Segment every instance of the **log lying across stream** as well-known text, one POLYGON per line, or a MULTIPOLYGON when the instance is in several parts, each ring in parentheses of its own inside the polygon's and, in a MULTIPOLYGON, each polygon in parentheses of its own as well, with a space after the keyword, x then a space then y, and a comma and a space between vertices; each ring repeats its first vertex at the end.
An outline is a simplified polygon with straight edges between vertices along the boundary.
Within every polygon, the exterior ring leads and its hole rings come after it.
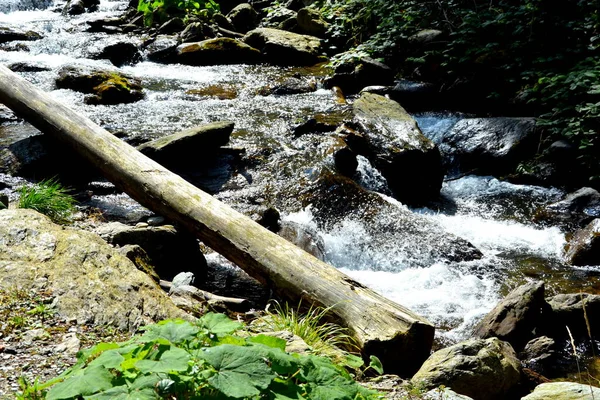
POLYGON ((427 320, 374 292, 327 264, 319 260, 224 204, 153 161, 83 116, 73 111, 6 68, 0 65, 0 101, 41 131, 54 137, 72 148, 98 168, 108 179, 142 205, 180 224, 192 232, 206 244, 236 264, 250 275, 273 288, 278 295, 293 302, 313 303, 325 307, 333 306, 332 315, 351 330, 365 356, 374 355, 380 358, 386 371, 407 375, 415 371, 429 354, 435 329, 427 320))

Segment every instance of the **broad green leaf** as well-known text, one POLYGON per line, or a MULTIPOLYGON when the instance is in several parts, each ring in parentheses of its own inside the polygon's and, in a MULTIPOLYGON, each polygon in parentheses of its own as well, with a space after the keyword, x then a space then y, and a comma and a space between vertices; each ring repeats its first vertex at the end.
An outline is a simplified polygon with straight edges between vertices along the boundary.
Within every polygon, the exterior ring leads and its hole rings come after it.
POLYGON ((85 397, 86 400, 156 400, 160 398, 154 389, 157 382, 161 380, 160 375, 141 376, 130 385, 126 386, 126 385, 114 387, 94 395, 85 397))
POLYGON ((108 369, 115 368, 119 368, 121 364, 125 359, 117 350, 109 350, 104 352, 90 363, 89 363, 88 367, 96 365, 101 365, 108 369))
POLYGON ((276 376, 265 363, 261 356, 261 352, 253 347, 244 347, 229 345, 222 345, 212 348, 208 348, 201 352, 201 356, 211 365, 216 369, 217 373, 208 380, 209 384, 213 387, 227 396, 234 398, 240 398, 256 396, 262 392, 258 389, 265 390, 276 376))
POLYGON ((363 366, 364 362, 362 358, 352 354, 346 354, 344 358, 344 364, 352 368, 357 369, 363 366))
POLYGON ((200 327, 208 330, 209 332, 217 335, 222 334, 230 334, 240 329, 243 325, 240 323, 233 321, 223 314, 212 313, 208 313, 201 317, 197 322, 200 327))
POLYGON ((271 336, 261 334, 249 338, 246 340, 250 343, 262 344, 269 347, 282 349, 280 350, 285 351, 286 345, 286 341, 283 339, 271 336))
POLYGON ((369 367, 376 371, 379 375, 382 375, 384 373, 383 366, 381 362, 376 356, 372 355, 370 357, 370 362, 369 367))
POLYGON ((242 338, 235 336, 229 335, 228 335, 217 338, 214 345, 230 344, 235 345, 242 346, 246 344, 246 340, 242 338))
POLYGON ((135 363, 135 367, 139 369, 144 374, 152 372, 155 373, 168 373, 174 371, 186 371, 189 367, 188 362, 190 359, 190 354, 181 348, 173 347, 163 352, 157 360, 140 360, 135 363))
POLYGON ((162 321, 157 324, 152 325, 141 328, 147 332, 143 336, 150 339, 155 339, 162 338, 167 340, 174 344, 180 344, 186 341, 192 340, 200 331, 198 327, 186 321, 177 319, 179 320, 172 320, 162 321))
POLYGON ((50 389, 46 398, 48 400, 70 399, 76 397, 90 395, 111 388, 113 376, 107 369, 100 365, 89 367, 57 384, 50 389))
POLYGON ((342 376, 339 370, 332 368, 319 368, 315 366, 316 368, 311 369, 306 376, 308 381, 307 390, 310 394, 309 398, 316 400, 353 400, 358 392, 358 385, 354 382, 342 376))
POLYGON ((271 369, 275 372, 282 375, 291 375, 297 372, 300 368, 302 363, 299 355, 293 355, 285 352, 278 348, 268 347, 261 344, 257 344, 254 346, 262 350, 263 358, 268 359, 271 365, 271 369))

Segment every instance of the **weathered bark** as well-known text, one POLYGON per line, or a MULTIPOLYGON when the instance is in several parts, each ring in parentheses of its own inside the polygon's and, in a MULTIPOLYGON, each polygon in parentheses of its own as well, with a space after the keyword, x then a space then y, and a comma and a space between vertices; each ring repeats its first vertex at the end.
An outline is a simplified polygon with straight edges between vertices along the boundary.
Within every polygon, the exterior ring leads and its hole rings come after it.
POLYGON ((327 307, 332 306, 332 314, 350 329, 366 356, 375 355, 380 358, 387 371, 405 375, 414 372, 429 354, 433 338, 434 328, 427 320, 374 292, 335 269, 312 256, 200 190, 101 128, 85 117, 76 113, 0 65, 0 100, 43 132, 52 135, 70 146, 100 169, 110 181, 145 206, 194 232, 203 242, 229 259, 255 278, 272 287, 281 296, 296 302, 300 300, 327 307))

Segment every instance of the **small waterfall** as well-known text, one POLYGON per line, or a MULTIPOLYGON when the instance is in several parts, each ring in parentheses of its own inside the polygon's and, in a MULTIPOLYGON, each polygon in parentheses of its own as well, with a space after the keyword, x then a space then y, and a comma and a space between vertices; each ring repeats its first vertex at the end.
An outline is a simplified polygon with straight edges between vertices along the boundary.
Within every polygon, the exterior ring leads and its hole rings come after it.
POLYGON ((46 9, 50 7, 54 4, 54 0, 2 0, 0 3, 0 13, 10 13, 15 11, 36 10, 42 10, 46 9))

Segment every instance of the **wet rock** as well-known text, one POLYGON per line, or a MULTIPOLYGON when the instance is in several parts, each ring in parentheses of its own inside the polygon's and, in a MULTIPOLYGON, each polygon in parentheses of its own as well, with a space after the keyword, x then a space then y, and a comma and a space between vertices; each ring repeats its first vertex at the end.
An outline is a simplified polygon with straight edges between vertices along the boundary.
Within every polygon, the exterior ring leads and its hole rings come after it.
POLYGON ((536 153, 538 136, 535 130, 536 124, 535 119, 531 118, 472 118, 459 120, 450 130, 445 133, 441 143, 437 143, 444 154, 447 166, 465 172, 474 171, 478 174, 489 174, 497 176, 514 171, 519 162, 532 156, 536 153))
POLYGON ((364 57, 359 60, 351 59, 337 66, 333 76, 324 82, 325 87, 330 88, 336 86, 341 88, 344 93, 349 94, 357 93, 366 87, 376 85, 391 85, 393 82, 394 74, 390 67, 368 57, 364 57))
POLYGON ((210 85, 202 88, 188 90, 186 93, 187 94, 195 95, 205 97, 212 97, 217 98, 221 100, 230 100, 234 99, 238 97, 239 90, 236 86, 232 85, 222 84, 218 84, 214 85, 210 85))
POLYGON ((234 123, 225 121, 207 124, 195 127, 145 143, 138 147, 138 150, 147 156, 165 165, 173 165, 178 163, 184 158, 196 156, 199 154, 211 152, 216 148, 227 144, 234 127, 234 123))
POLYGON ((126 22, 120 17, 109 17, 107 18, 103 17, 95 19, 86 21, 88 28, 86 31, 92 33, 114 33, 120 30, 119 27, 126 22))
MULTIPOLYGON (((235 32, 235 28, 231 22, 227 17, 220 13, 215 13, 212 18, 218 27, 220 31, 224 30, 241 35, 239 37, 243 37, 243 35, 237 32, 235 32)), ((225 36, 230 37, 229 35, 225 35, 225 36)))
POLYGON ((552 225, 558 225, 568 230, 583 228, 595 218, 600 217, 600 193, 593 188, 585 187, 574 192, 570 193, 561 201, 545 206, 536 212, 535 220, 539 222, 546 222, 552 225))
POLYGON ((559 347, 554 339, 545 336, 541 336, 533 339, 525 345, 525 347, 519 355, 519 357, 523 362, 524 367, 528 368, 541 375, 549 376, 553 374, 556 366, 558 365, 558 355, 559 347))
POLYGON ((194 43, 186 43, 177 47, 177 60, 183 64, 196 65, 211 65, 234 64, 253 64, 259 62, 261 57, 260 52, 255 48, 235 39, 229 38, 216 38, 194 43))
MULTIPOLYGON (((203 28, 203 24, 199 22, 194 22, 187 25, 180 35, 180 38, 183 43, 198 42, 207 39, 204 33, 203 28)), ((176 48, 178 44, 174 46, 176 48)))
POLYGON ((292 10, 285 7, 279 6, 274 9, 267 14, 261 21, 260 26, 264 28, 283 29, 290 28, 296 25, 297 21, 297 12, 292 10))
POLYGON ((521 398, 521 400, 585 400, 597 398, 600 398, 600 388, 585 384, 570 382, 549 382, 538 385, 532 393, 526 396, 521 398))
POLYGON ((289 95, 307 93, 313 92, 317 89, 315 81, 311 80, 303 79, 295 77, 288 77, 273 87, 264 89, 261 94, 266 95, 272 94, 275 95, 289 95))
POLYGON ((100 3, 100 0, 68 0, 66 4, 63 9, 64 12, 69 15, 77 15, 82 14, 86 12, 92 12, 97 11, 98 7, 100 3))
POLYGON ((129 65, 137 63, 142 60, 142 56, 136 45, 130 42, 118 42, 106 46, 98 52, 92 55, 92 58, 97 59, 107 59, 114 65, 118 67, 125 65, 129 65))
POLYGON ((258 14, 250 4, 246 3, 243 3, 238 5, 232 10, 227 14, 227 18, 231 21, 235 31, 245 33, 257 27, 259 18, 258 14))
POLYGON ((431 83, 425 82, 420 82, 404 80, 400 80, 386 92, 392 99, 406 106, 407 109, 412 112, 419 111, 428 111, 439 107, 443 100, 441 97, 438 87, 431 83))
POLYGON ((440 191, 444 174, 442 166, 440 153, 436 145, 422 134, 415 121, 398 103, 381 96, 368 93, 364 93, 353 105, 354 117, 353 121, 360 130, 356 131, 349 130, 345 140, 351 150, 358 154, 365 156, 381 173, 387 180, 389 187, 400 201, 411 204, 416 204, 437 198, 440 191))
POLYGON ((589 322, 592 333, 600 331, 600 296, 586 293, 579 294, 558 294, 547 300, 552 309, 552 313, 548 318, 546 322, 546 330, 549 336, 557 338, 564 338, 568 336, 565 326, 568 326, 573 336, 579 338, 588 336, 586 320, 589 322))
MULTIPOLYGON (((49 67, 42 66, 36 63, 21 62, 17 62, 9 65, 8 66, 9 69, 14 72, 38 72, 49 71, 52 69, 49 67)), ((0 123, 2 120, 0 116, 0 123)))
MULTIPOLYGON (((144 49, 144 52, 147 59, 154 62, 159 62, 166 63, 174 61, 177 55, 177 49, 179 42, 176 37, 172 36, 158 35, 154 41, 146 45, 144 49)), ((187 37, 191 36, 191 31, 187 31, 187 37)), ((189 28, 194 24, 191 24, 187 26, 189 28)), ((186 33, 186 30, 182 35, 186 33)))
POLYGON ((502 340, 510 343, 515 349, 519 350, 523 348, 528 341, 532 339, 535 330, 541 320, 544 308, 548 313, 547 305, 544 298, 544 282, 532 282, 518 287, 512 291, 491 311, 478 323, 474 329, 474 335, 481 338, 497 337, 502 340))
POLYGON ((159 283, 160 279, 153 266, 152 261, 144 249, 140 246, 136 244, 127 244, 118 248, 117 251, 122 255, 132 261, 136 268, 141 271, 145 273, 153 279, 157 283, 159 283))
POLYGON ((14 41, 29 41, 38 40, 42 38, 41 34, 31 31, 24 31, 18 28, 7 25, 0 25, 0 44, 9 42, 14 41))
POLYGON ((319 114, 291 127, 294 137, 298 138, 303 135, 313 133, 317 133, 334 132, 338 126, 342 123, 346 115, 341 112, 337 117, 333 114, 319 114))
POLYGON ((246 3, 248 2, 254 5, 256 2, 256 0, 249 1, 243 0, 222 0, 218 2, 220 7, 220 11, 224 14, 227 14, 237 6, 240 4, 246 3))
POLYGON ((313 36, 303 35, 276 29, 266 28, 258 28, 247 33, 243 41, 254 48, 259 49, 269 62, 279 65, 312 65, 322 61, 321 57, 322 45, 321 40, 313 36))
POLYGON ((506 399, 520 382, 521 366, 512 347, 507 343, 495 338, 488 339, 472 339, 435 352, 427 359, 419 371, 415 374, 411 380, 415 385, 419 385, 425 389, 433 389, 441 385, 448 387, 458 393, 469 396, 476 400, 506 399))
POLYGON ((275 207, 270 207, 265 210, 257 221, 260 225, 268 229, 273 232, 278 232, 281 228, 281 218, 280 213, 275 207))
POLYGON ((177 18, 172 18, 167 21, 158 28, 159 35, 160 34, 168 35, 181 32, 187 27, 181 18, 175 17, 177 18))
POLYGON ((358 162, 356 154, 353 151, 346 147, 337 150, 334 154, 334 161, 336 169, 339 173, 348 177, 352 177, 356 172, 358 166, 358 162))
POLYGON ((61 317, 83 323, 106 325, 133 331, 142 325, 169 318, 185 317, 184 313, 176 308, 163 291, 145 274, 137 270, 131 262, 117 252, 96 234, 54 224, 46 217, 32 210, 19 209, 15 210, 0 210, 0 287, 26 288, 35 287, 52 292, 55 297, 54 308, 61 317))
POLYGON ((2 124, 6 122, 15 122, 19 121, 19 117, 16 116, 11 109, 1 104, 0 105, 0 124, 2 124))
POLYGON ((156 272, 161 279, 170 281, 180 272, 193 271, 201 280, 206 274, 206 261, 194 236, 177 230, 173 226, 167 225, 156 227, 133 227, 117 222, 113 222, 97 228, 97 233, 111 244, 121 246, 134 244, 142 247, 149 257, 156 272))
POLYGON ((325 260, 325 245, 323 240, 320 236, 318 232, 302 225, 289 221, 283 221, 277 233, 279 235, 317 258, 321 260, 325 260))
POLYGON ((297 21, 298 27, 301 33, 310 35, 322 38, 324 37, 329 27, 328 23, 321 19, 319 12, 317 10, 310 8, 303 8, 298 10, 297 17, 297 21))
POLYGON ((600 218, 596 218, 585 227, 575 233, 568 243, 565 258, 569 264, 578 266, 595 265, 600 265, 600 218))
POLYGON ((59 70, 59 75, 56 81, 56 86, 59 88, 69 89, 85 93, 89 93, 93 95, 85 100, 90 104, 110 104, 129 103, 141 100, 144 96, 140 82, 141 81, 116 71, 112 71, 89 68, 79 68, 70 66, 66 66, 59 70))

